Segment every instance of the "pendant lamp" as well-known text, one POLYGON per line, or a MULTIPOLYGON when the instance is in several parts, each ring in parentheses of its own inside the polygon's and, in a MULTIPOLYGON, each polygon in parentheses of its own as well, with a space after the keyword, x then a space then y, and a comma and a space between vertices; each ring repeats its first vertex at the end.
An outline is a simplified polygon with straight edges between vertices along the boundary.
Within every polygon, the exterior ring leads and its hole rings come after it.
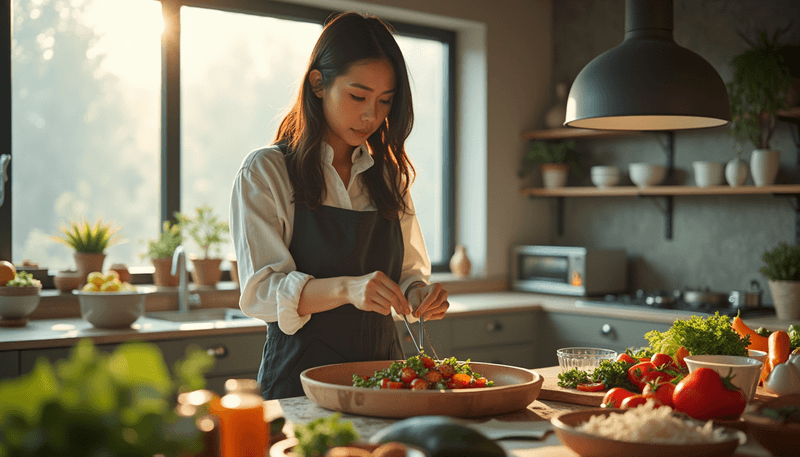
POLYGON ((713 67, 699 55, 676 44, 673 39, 673 0, 626 0, 625 37, 621 44, 597 57, 582 69, 573 83, 568 97, 565 125, 579 128, 609 130, 665 131, 706 128, 724 126, 730 122, 729 100, 725 84, 713 67))

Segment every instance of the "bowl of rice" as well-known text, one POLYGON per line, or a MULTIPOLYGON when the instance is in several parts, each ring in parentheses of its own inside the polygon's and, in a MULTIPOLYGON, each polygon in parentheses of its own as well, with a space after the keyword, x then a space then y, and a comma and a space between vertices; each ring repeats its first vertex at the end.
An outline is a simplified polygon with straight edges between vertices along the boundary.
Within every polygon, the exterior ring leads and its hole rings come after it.
POLYGON ((716 426, 711 421, 705 422, 695 420, 674 411, 668 406, 656 407, 652 401, 636 408, 626 409, 603 408, 564 413, 551 419, 555 434, 563 444, 582 457, 642 457, 704 456, 727 457, 733 455, 739 445, 747 441, 743 431, 716 426))

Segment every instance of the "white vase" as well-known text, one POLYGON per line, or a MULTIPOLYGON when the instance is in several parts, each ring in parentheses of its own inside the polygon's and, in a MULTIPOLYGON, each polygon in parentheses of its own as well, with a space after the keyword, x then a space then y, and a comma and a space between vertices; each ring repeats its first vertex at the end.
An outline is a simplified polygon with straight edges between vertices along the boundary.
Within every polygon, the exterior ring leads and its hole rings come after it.
POLYGON ((782 320, 795 320, 800 319, 800 281, 777 281, 769 280, 768 282, 774 305, 777 319, 782 320))
POLYGON ((466 248, 462 245, 456 245, 455 252, 450 261, 450 268, 453 275, 457 277, 465 277, 469 276, 471 268, 471 263, 466 252, 466 248))
POLYGON ((759 187, 773 185, 777 177, 780 161, 780 154, 778 150, 764 149, 757 149, 752 152, 750 164, 750 171, 755 185, 759 187))
POLYGON ((738 187, 743 185, 747 179, 749 173, 747 165, 743 160, 737 158, 728 162, 725 169, 725 177, 730 187, 738 187))
POLYGON ((556 188, 565 187, 569 170, 569 164, 553 163, 541 164, 543 182, 544 188, 556 188))

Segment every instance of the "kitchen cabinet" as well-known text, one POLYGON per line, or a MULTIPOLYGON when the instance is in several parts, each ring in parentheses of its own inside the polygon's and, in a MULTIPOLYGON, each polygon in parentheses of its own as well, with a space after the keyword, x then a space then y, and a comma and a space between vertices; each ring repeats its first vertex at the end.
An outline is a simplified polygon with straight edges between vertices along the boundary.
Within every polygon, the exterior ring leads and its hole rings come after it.
MULTIPOLYGON (((782 195, 793 199, 795 210, 797 240, 800 244, 800 207, 797 203, 800 199, 800 184, 780 184, 760 187, 752 186, 744 186, 733 188, 725 185, 703 188, 692 186, 679 186, 671 185, 640 188, 633 186, 620 186, 601 189, 593 186, 566 187, 553 189, 537 188, 520 189, 521 194, 530 197, 557 198, 557 231, 560 236, 564 231, 563 215, 565 198, 588 197, 639 197, 660 198, 664 200, 663 212, 665 217, 665 239, 672 239, 672 225, 673 197, 683 197, 717 195, 782 195)), ((642 132, 614 131, 598 131, 581 129, 559 128, 534 131, 523 133, 522 137, 527 140, 548 141, 570 139, 585 139, 619 137, 646 134, 642 132)), ((662 144, 667 157, 666 161, 667 177, 674 166, 673 132, 663 132, 666 136, 666 141, 662 144)), ((800 131, 800 106, 779 112, 779 119, 795 125, 800 131)), ((800 143, 797 143, 798 154, 800 158, 800 143)), ((798 136, 794 136, 796 143, 798 136)))
MULTIPOLYGON (((213 368, 206 374, 207 388, 218 393, 224 393, 224 384, 227 379, 234 378, 256 379, 261 360, 266 334, 262 332, 153 341, 160 349, 167 366, 172 373, 174 363, 185 357, 187 349, 191 346, 196 346, 214 356, 215 360, 213 368)), ((52 363, 69 357, 72 348, 47 348, 16 351, 8 351, 0 352, 0 378, 11 377, 30 372, 39 358, 43 357, 52 363)), ((103 344, 95 346, 100 352, 112 352, 119 344, 103 344)))
POLYGON ((593 347, 610 349, 623 353, 627 347, 637 348, 646 346, 650 343, 643 337, 648 332, 654 330, 665 332, 670 328, 672 324, 659 323, 567 313, 551 312, 541 313, 536 338, 537 360, 538 366, 551 366, 558 365, 558 360, 556 354, 557 349, 567 347, 593 347))
POLYGON ((19 361, 19 351, 2 351, 0 354, 0 381, 19 376, 20 372, 19 361))

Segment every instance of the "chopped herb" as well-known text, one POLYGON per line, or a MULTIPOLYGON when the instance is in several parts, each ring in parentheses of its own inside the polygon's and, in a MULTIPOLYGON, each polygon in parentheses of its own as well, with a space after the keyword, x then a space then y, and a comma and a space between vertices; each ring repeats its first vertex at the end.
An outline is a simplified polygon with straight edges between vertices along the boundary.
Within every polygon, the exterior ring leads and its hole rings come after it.
POLYGON ((633 385, 627 377, 627 370, 634 365, 623 361, 613 361, 607 360, 601 362, 599 366, 590 373, 576 369, 558 375, 559 381, 558 386, 565 387, 576 388, 579 383, 590 383, 601 382, 605 385, 606 389, 610 389, 614 387, 621 387, 633 391, 639 391, 633 385))

